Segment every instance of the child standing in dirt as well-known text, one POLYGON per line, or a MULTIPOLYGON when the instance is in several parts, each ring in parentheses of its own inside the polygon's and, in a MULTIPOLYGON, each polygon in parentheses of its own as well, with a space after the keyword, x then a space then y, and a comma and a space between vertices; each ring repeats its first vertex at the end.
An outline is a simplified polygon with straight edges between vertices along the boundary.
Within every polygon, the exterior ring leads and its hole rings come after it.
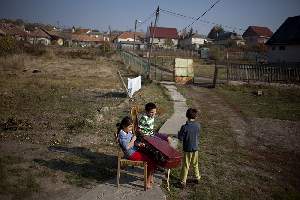
POLYGON ((161 139, 169 142, 170 145, 171 140, 169 136, 166 134, 158 133, 154 133, 154 123, 157 110, 157 106, 154 103, 150 102, 145 105, 145 113, 140 116, 138 123, 138 131, 141 137, 146 135, 151 136, 155 136, 161 138, 161 139))
POLYGON ((189 169, 189 168, 191 164, 196 178, 196 183, 199 183, 201 177, 199 172, 198 161, 198 154, 200 131, 200 124, 195 121, 195 120, 197 116, 197 110, 192 108, 189 108, 186 113, 187 120, 186 124, 183 125, 178 133, 178 139, 183 142, 183 148, 184 154, 182 163, 182 167, 180 177, 180 185, 183 189, 186 185, 186 182, 189 169))

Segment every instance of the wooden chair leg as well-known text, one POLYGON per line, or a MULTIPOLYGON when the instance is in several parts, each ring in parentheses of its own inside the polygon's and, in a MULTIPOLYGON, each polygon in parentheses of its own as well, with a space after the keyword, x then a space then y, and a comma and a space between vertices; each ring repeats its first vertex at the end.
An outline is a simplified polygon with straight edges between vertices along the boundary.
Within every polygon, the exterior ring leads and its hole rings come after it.
POLYGON ((118 156, 118 160, 117 173, 117 188, 119 188, 119 184, 120 174, 120 159, 118 156))
POLYGON ((167 190, 170 191, 169 183, 170 173, 170 169, 168 169, 167 172, 167 190))
POLYGON ((146 192, 147 188, 147 163, 144 163, 144 189, 146 192))

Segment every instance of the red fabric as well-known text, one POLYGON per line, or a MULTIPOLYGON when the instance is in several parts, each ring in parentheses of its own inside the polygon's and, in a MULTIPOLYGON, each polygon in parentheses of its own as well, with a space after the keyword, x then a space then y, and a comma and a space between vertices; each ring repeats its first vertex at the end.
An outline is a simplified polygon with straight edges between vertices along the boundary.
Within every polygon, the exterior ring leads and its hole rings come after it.
POLYGON ((155 171, 153 170, 157 167, 156 166, 155 162, 151 159, 145 154, 143 152, 137 151, 135 152, 128 158, 129 160, 138 161, 146 161, 148 166, 147 171, 155 171))

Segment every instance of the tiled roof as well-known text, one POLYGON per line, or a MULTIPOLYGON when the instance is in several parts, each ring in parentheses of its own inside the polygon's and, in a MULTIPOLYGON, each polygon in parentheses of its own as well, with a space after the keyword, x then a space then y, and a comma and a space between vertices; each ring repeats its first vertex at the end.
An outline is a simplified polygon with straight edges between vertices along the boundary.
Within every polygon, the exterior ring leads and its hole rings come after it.
POLYGON ((10 35, 14 36, 17 35, 25 37, 27 35, 25 31, 20 27, 16 26, 12 24, 2 23, 0 23, 0 28, 6 35, 10 35))
POLYGON ((71 39, 71 34, 66 33, 58 31, 51 31, 43 29, 42 29, 45 33, 49 35, 52 39, 57 39, 61 38, 66 40, 71 39))
POLYGON ((290 17, 285 20, 285 21, 278 29, 273 35, 267 42, 266 44, 270 45, 277 44, 287 44, 300 45, 300 16, 296 16, 294 17, 290 17))
POLYGON ((32 37, 49 38, 48 39, 52 38, 50 36, 40 29, 36 29, 36 30, 30 32, 28 35, 32 37))
POLYGON ((78 28, 79 29, 75 29, 75 33, 78 34, 86 34, 91 31, 90 29, 78 28))
POLYGON ((154 38, 162 38, 177 39, 178 37, 178 33, 176 28, 157 27, 149 27, 150 33, 150 37, 154 36, 154 38))
POLYGON ((92 36, 84 34, 72 34, 72 39, 73 41, 86 42, 100 42, 104 41, 104 38, 101 36, 95 37, 97 36, 92 36))
POLYGON ((251 26, 250 25, 244 33, 243 32, 243 37, 253 36, 270 37, 272 36, 273 32, 267 27, 251 26))
MULTIPOLYGON (((117 37, 121 39, 134 38, 134 32, 123 32, 122 34, 117 37)), ((140 32, 136 32, 136 34, 135 32, 136 38, 141 37, 143 38, 144 37, 144 33, 140 32)))

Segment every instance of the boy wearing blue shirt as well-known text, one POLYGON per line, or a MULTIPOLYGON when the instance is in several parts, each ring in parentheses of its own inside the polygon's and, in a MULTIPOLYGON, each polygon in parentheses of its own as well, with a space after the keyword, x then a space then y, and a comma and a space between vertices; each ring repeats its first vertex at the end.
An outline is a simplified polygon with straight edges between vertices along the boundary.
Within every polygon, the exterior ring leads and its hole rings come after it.
POLYGON ((200 132, 200 124, 195 121, 195 120, 197 116, 197 110, 192 108, 189 108, 186 113, 187 120, 186 124, 183 125, 178 133, 178 139, 183 142, 183 148, 184 154, 182 163, 182 167, 180 177, 181 182, 180 183, 182 188, 186 187, 186 182, 189 169, 189 168, 191 164, 198 184, 199 182, 201 177, 199 172, 198 161, 198 151, 200 132))

